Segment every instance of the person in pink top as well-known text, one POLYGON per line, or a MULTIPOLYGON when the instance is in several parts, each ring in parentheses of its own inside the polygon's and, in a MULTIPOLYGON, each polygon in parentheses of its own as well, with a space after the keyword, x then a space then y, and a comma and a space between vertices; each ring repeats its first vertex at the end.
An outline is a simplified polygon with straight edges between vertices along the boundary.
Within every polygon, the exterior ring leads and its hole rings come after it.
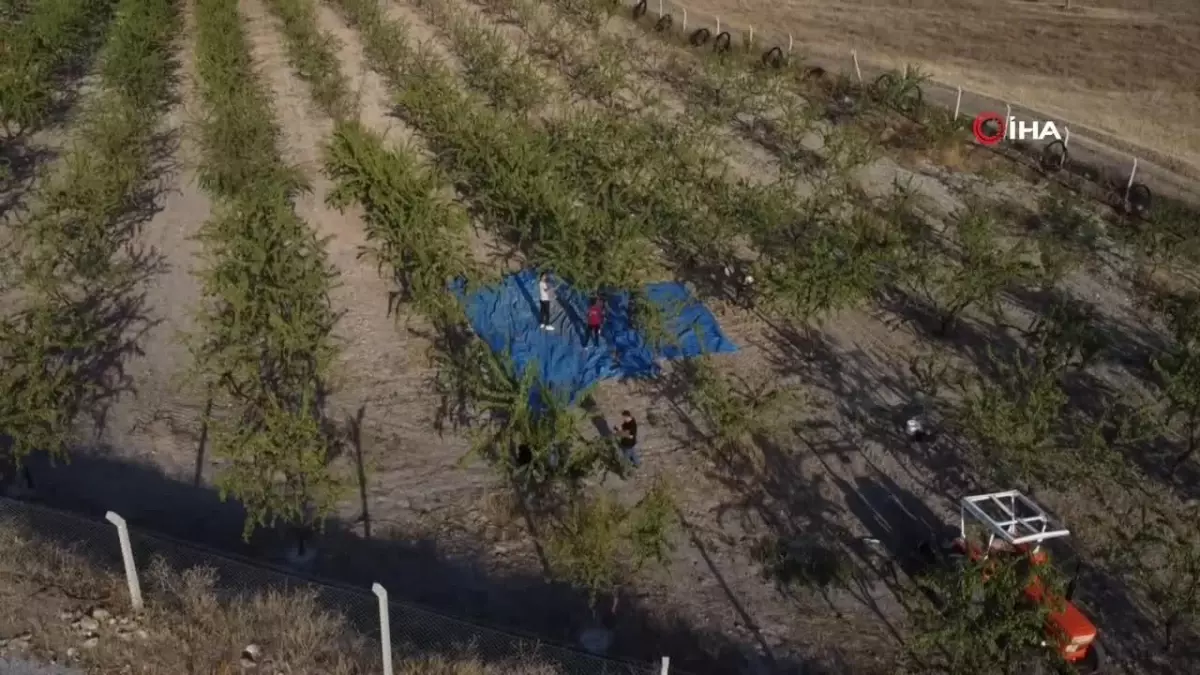
POLYGON ((592 345, 598 346, 600 342, 600 334, 603 323, 604 315, 604 305, 602 297, 596 294, 593 298, 587 312, 587 331, 584 336, 583 345, 586 348, 592 345))

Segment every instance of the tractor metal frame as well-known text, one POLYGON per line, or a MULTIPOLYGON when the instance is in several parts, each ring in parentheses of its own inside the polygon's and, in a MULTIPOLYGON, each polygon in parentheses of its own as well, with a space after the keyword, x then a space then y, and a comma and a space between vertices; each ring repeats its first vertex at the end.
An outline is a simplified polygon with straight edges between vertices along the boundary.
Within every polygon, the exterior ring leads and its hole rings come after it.
POLYGON ((1044 541, 1067 536, 1071 533, 1059 524, 1040 506, 1017 490, 1004 491, 963 497, 960 503, 960 533, 965 543, 967 536, 966 528, 968 517, 984 526, 988 531, 987 551, 997 550, 997 538, 1011 549, 1033 544, 1033 552, 1037 552, 1044 541))

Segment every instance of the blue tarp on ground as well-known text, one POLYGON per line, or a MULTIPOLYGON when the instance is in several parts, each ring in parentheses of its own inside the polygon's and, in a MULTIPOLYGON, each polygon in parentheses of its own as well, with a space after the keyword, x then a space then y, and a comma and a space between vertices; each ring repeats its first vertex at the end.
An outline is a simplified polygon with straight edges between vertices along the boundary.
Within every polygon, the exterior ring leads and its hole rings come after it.
MULTIPOLYGON (((649 285, 645 291, 648 299, 663 310, 666 334, 676 336, 662 345, 651 345, 631 324, 629 293, 605 294, 606 310, 600 347, 585 348, 587 296, 552 276, 556 295, 551 317, 555 330, 545 331, 539 329, 537 279, 536 271, 526 270, 505 278, 497 285, 484 288, 464 298, 468 317, 474 330, 496 353, 509 355, 519 374, 531 363, 540 369, 540 380, 557 394, 574 403, 577 395, 601 379, 646 377, 657 373, 656 358, 676 359, 696 356, 706 353, 732 353, 738 348, 722 334, 714 315, 680 283, 660 283, 649 285)), ((457 290, 463 296, 461 285, 457 290)))

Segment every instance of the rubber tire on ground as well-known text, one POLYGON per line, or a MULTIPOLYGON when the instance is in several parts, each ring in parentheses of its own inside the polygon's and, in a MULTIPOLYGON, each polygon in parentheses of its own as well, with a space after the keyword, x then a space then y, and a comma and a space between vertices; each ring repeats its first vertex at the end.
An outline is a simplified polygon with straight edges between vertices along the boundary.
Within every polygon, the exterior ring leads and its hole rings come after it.
POLYGON ((1068 159, 1068 151, 1064 142, 1056 140, 1043 147, 1040 157, 1039 163, 1043 170, 1049 172, 1055 172, 1063 169, 1068 159))
POLYGON ((1076 665, 1076 672, 1080 675, 1099 675, 1105 671, 1107 656, 1102 644, 1099 640, 1094 640, 1089 649, 1087 657, 1076 665))
POLYGON ((730 50, 732 42, 732 35, 727 31, 723 31, 715 37, 713 46, 714 52, 727 52, 730 50))
POLYGON ((705 44, 708 42, 712 35, 710 30, 706 28, 699 28, 690 35, 689 42, 692 46, 700 46, 705 44))
POLYGON ((1141 183, 1134 183, 1128 191, 1128 197, 1125 201, 1125 209, 1128 214, 1140 217, 1145 217, 1149 214, 1152 203, 1152 195, 1150 189, 1145 185, 1141 183))
POLYGON ((647 13, 648 7, 648 0, 641 0, 633 6, 632 15, 635 20, 639 19, 647 13))
POLYGON ((762 57, 762 61, 764 65, 777 69, 781 68, 785 62, 784 55, 780 47, 776 46, 765 52, 762 57))
POLYGON ((664 32, 670 29, 673 24, 673 17, 669 14, 664 14, 659 18, 655 24, 654 29, 657 32, 664 32))

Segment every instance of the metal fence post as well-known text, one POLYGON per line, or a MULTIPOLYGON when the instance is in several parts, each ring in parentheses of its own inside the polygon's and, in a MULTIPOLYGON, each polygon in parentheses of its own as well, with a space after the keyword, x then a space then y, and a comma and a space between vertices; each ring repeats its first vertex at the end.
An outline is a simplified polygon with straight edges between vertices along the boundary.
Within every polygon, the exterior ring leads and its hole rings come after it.
POLYGON ((1138 166, 1138 160, 1135 156, 1125 191, 1125 201, 1128 202, 1129 196, 1136 174, 1138 166))
POLYGON ((137 571, 126 521, 119 515, 112 511, 107 511, 105 518, 114 525, 117 529, 124 566, 130 595, 131 605, 135 611, 141 611, 144 606, 137 571))
POLYGON ((957 89, 956 102, 954 112, 954 120, 959 119, 962 97, 963 91, 961 86, 958 86, 957 89))
POLYGON ((379 605, 383 671, 384 675, 393 675, 392 653, 388 596, 386 589, 380 583, 373 583, 372 592, 377 596, 379 605))
POLYGON ((663 656, 661 662, 661 670, 660 675, 668 675, 669 671, 669 665, 670 661, 668 656, 663 656))

